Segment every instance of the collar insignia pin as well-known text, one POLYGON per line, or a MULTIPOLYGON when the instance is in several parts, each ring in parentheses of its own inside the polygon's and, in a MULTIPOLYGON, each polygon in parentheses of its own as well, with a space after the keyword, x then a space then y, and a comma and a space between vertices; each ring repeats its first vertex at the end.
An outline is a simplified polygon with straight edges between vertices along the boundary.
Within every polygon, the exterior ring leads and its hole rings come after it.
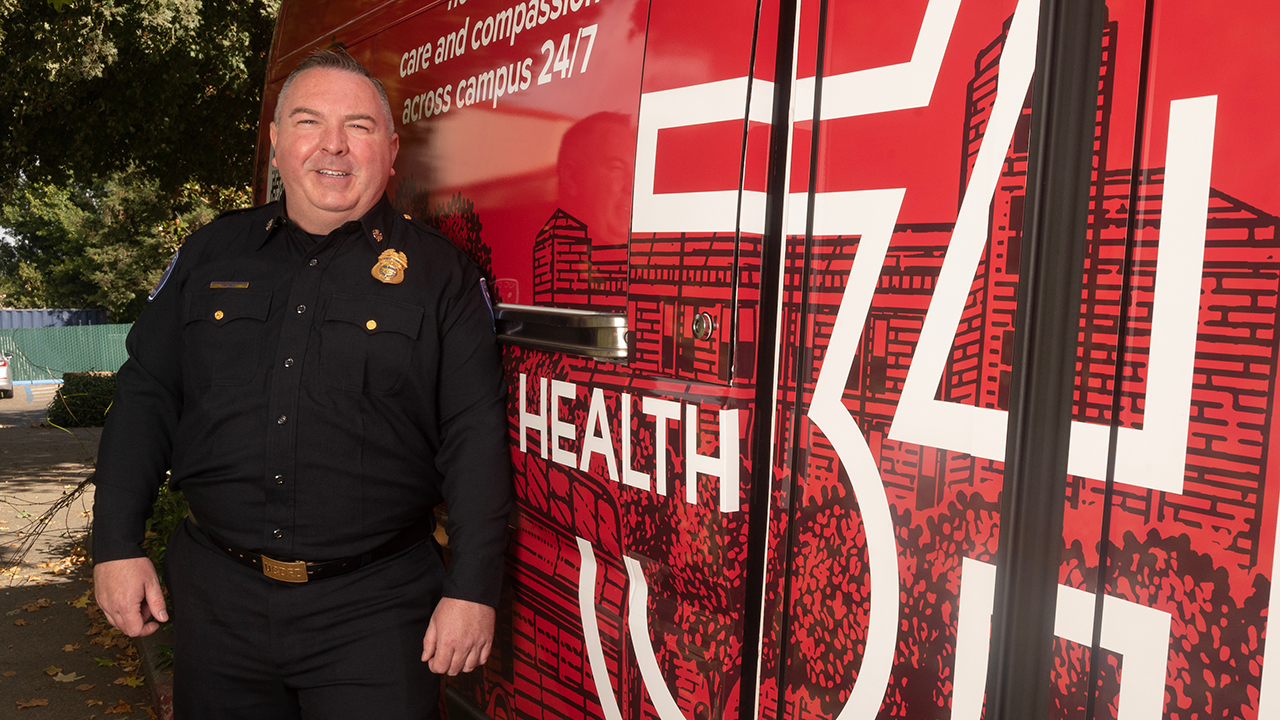
POLYGON ((383 283, 394 284, 401 283, 408 264, 406 255, 393 249, 386 249, 379 257, 377 262, 371 270, 371 275, 383 283))
POLYGON ((379 229, 373 229, 371 233, 376 242, 381 242, 383 239, 383 235, 379 229))

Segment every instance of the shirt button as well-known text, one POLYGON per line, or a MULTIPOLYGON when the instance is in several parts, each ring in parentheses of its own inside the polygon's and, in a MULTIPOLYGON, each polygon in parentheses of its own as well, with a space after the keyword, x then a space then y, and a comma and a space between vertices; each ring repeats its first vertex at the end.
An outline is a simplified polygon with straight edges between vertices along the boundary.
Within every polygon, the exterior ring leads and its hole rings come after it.
POLYGON ((279 539, 283 538, 285 532, 281 529, 275 529, 272 534, 274 538, 279 539))
POLYGON ((306 310, 306 306, 304 305, 298 305, 296 309, 297 313, 300 314, 304 313, 306 310))
POLYGON ((278 474, 274 476, 275 484, 280 485, 284 485, 284 479, 283 475, 278 474))
POLYGON ((287 358, 284 362, 284 367, 289 368, 293 366, 294 362, 295 361, 291 358, 287 358))
POLYGON ((313 267, 317 266, 318 262, 317 258, 313 258, 309 260, 309 266, 313 267))
POLYGON ((277 419, 277 425, 285 425, 287 421, 287 415, 280 415, 277 419))

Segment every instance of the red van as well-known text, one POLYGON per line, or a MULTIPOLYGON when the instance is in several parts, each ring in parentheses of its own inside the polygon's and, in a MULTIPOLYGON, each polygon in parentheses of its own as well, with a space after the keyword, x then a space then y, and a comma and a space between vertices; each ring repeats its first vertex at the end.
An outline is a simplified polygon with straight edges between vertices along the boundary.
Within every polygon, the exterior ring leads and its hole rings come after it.
POLYGON ((1280 651, 1268 647, 1269 609, 1280 602, 1276 547, 1280 454, 1277 402, 1280 190, 1280 3, 1108 0, 1084 35, 1042 13, 1041 0, 384 0, 283 1, 274 39, 257 156, 258 201, 278 196, 267 129, 283 78, 313 48, 343 46, 385 82, 402 144, 388 194, 399 210, 437 226, 473 258, 493 287, 510 393, 510 444, 519 500, 495 654, 484 669, 448 681, 449 714, 495 720, 870 720, 980 720, 989 669, 1011 661, 999 639, 1034 625, 1057 636, 1039 655, 1052 719, 1280 718, 1280 651), (1057 459, 1049 476, 1022 471, 1039 458, 1057 459), (1015 567, 1045 576, 1037 594, 1015 567), (1057 347, 1063 370, 1035 363, 1057 347))

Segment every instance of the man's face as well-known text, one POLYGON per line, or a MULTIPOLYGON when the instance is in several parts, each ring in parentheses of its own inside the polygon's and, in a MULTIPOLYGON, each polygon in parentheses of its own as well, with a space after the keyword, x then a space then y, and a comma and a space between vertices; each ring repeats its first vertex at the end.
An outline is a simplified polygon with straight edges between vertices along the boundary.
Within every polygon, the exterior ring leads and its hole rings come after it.
POLYGON ((270 132, 275 155, 273 163, 279 170, 286 194, 289 217, 310 233, 328 233, 345 222, 361 218, 381 197, 387 184, 398 149, 398 136, 390 134, 377 91, 366 78, 337 69, 317 68, 305 72, 294 80, 286 96, 281 98, 280 121, 271 123, 270 132))

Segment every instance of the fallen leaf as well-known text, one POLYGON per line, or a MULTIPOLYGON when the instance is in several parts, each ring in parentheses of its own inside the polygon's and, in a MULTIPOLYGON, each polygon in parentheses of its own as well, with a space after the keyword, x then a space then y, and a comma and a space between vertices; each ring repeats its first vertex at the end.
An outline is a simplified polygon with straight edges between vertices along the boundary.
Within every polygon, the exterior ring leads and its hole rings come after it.
POLYGON ((45 699, 36 698, 28 701, 16 701, 17 707, 19 709, 26 709, 36 707, 47 706, 49 701, 45 699))
POLYGON ((83 679, 85 676, 74 672, 70 673, 61 673, 61 672, 53 676, 53 680, 57 682, 71 682, 83 679))
POLYGON ((14 625, 17 626, 24 626, 27 624, 25 620, 21 619, 18 619, 14 621, 14 625))
POLYGON ((80 642, 74 644, 68 644, 64 646, 63 651, 66 652, 72 652, 81 648, 80 642))
POLYGON ((125 685, 132 688, 141 687, 144 683, 143 677, 137 676, 123 676, 113 681, 113 684, 120 685, 125 685))
POLYGON ((109 658, 96 657, 94 659, 98 667, 109 667, 115 665, 115 661, 108 659, 109 658))
POLYGON ((90 601, 90 595, 92 591, 91 590, 84 593, 84 594, 67 602, 73 607, 83 609, 87 607, 90 601))
POLYGON ((47 608, 52 606, 52 601, 46 598, 42 598, 34 602, 24 605, 22 609, 28 613, 36 612, 42 609, 47 608))
POLYGON ((4 671, 3 676, 7 677, 11 677, 16 676, 17 672, 12 670, 10 671, 4 671))
POLYGON ((144 709, 152 720, 158 720, 159 716, 150 706, 144 706, 143 710, 144 709))
POLYGON ((62 669, 54 666, 50 666, 44 670, 45 674, 52 676, 62 673, 62 669))
POLYGON ((125 701, 121 700, 118 705, 105 710, 103 714, 126 714, 132 712, 131 706, 125 701))
POLYGON ((85 705, 90 707, 98 705, 104 705, 103 701, 97 700, 85 700, 85 705))
POLYGON ((92 684, 82 684, 77 686, 76 686, 75 690, 83 692, 91 689, 96 685, 92 684))

